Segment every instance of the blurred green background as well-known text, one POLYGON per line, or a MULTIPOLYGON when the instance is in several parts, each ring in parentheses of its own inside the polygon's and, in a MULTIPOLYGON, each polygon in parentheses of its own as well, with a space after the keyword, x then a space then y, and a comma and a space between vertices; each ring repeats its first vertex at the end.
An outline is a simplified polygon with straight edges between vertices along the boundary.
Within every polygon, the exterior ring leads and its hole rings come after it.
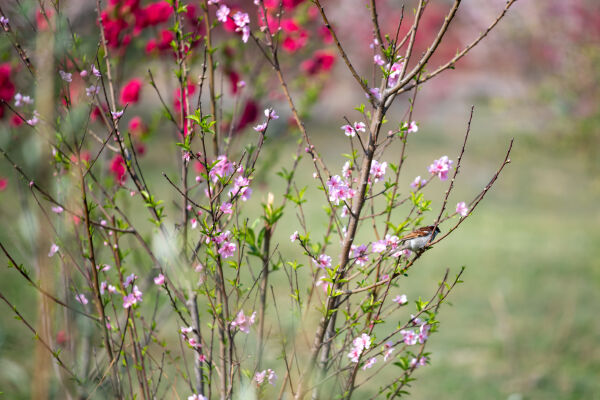
MULTIPOLYGON (((461 145, 471 103, 476 105, 469 144, 450 205, 473 198, 485 185, 501 163, 510 139, 515 138, 511 162, 477 210, 454 234, 427 253, 411 273, 409 286, 399 288, 412 299, 429 296, 448 267, 453 275, 465 264, 464 281, 449 298, 453 306, 443 306, 440 314, 441 328, 429 341, 430 365, 416 371, 411 399, 600 399, 600 234, 599 83, 600 35, 594 21, 600 21, 600 12, 595 2, 576 1, 567 6, 558 1, 537 10, 533 2, 519 4, 490 40, 478 48, 462 72, 449 72, 424 88, 417 99, 414 119, 420 123, 420 131, 410 139, 406 169, 401 184, 405 189, 416 175, 426 176, 430 161, 446 154, 455 160, 461 145), (551 30, 559 37, 547 36, 551 30), (582 24, 578 31, 572 23, 582 24)), ((0 308, 0 390, 12 398, 27 398, 34 340, 4 304, 0 308)), ((316 144, 332 169, 341 169, 340 149, 349 150, 339 131, 339 116, 347 112, 347 104, 338 99, 352 87, 333 87, 322 102, 323 115, 309 126, 316 144)), ((21 207, 13 185, 0 193, 3 243, 13 243, 28 236, 21 228, 29 223, 16 211, 21 207)), ((1 291, 34 318, 35 303, 31 290, 14 272, 5 268, 0 269, 1 291)), ((293 140, 274 139, 266 145, 267 154, 278 155, 277 166, 290 166, 288 156, 294 152, 293 140)), ((294 222, 293 214, 278 228, 284 250, 296 249, 286 241, 294 222)), ((440 195, 446 186, 438 184, 426 190, 427 197, 433 200, 433 216, 439 211, 440 195)), ((320 205, 313 204, 309 218, 319 232, 320 205)), ((149 168, 162 154, 150 148, 145 162, 149 168)), ((392 147, 382 159, 396 162, 398 148, 392 147)), ((5 162, 0 165, 1 175, 15 177, 5 162)), ((256 201, 267 196, 257 187, 254 195, 256 201)), ((262 178, 274 181, 275 168, 262 178)), ((350 106, 364 100, 356 93, 350 106)), ((392 376, 398 371, 391 367, 382 373, 392 376)), ((310 164, 305 158, 301 167, 308 168, 310 164)))

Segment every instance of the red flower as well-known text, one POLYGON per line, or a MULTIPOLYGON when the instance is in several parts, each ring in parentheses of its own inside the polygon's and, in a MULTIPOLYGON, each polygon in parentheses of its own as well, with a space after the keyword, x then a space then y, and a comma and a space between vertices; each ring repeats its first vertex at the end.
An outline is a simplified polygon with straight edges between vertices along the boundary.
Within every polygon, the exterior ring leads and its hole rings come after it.
POLYGON ((0 178, 0 191, 1 191, 5 190, 8 184, 8 180, 5 178, 0 178))
POLYGON ((41 9, 38 8, 36 12, 36 19, 37 27, 39 31, 44 31, 48 29, 48 19, 50 19, 53 15, 52 9, 50 8, 45 8, 44 11, 46 15, 45 17, 41 10, 41 9))
POLYGON ((114 176, 117 181, 122 186, 126 178, 126 167, 125 162, 121 155, 117 154, 112 160, 110 166, 110 171, 114 176))
POLYGON ((199 174, 205 172, 205 170, 204 166, 200 161, 196 160, 195 160, 193 164, 194 169, 197 174, 199 174))
POLYGON ((12 116, 10 121, 10 125, 14 127, 18 127, 22 125, 23 123, 23 122, 22 118, 15 114, 15 115, 12 116))
POLYGON ((232 94, 236 94, 239 90, 238 85, 240 78, 239 74, 236 71, 232 70, 228 70, 230 71, 226 71, 228 77, 231 85, 231 92, 232 94))
MULTIPOLYGON (((11 67, 9 63, 0 64, 0 100, 4 100, 6 102, 10 102, 15 94, 15 87, 13 83, 10 79, 11 71, 11 67)), ((0 118, 2 118, 4 114, 4 106, 0 102, 0 118)))
POLYGON ((143 11, 145 15, 145 21, 148 26, 154 26, 167 21, 170 17, 173 12, 173 8, 168 2, 164 1, 158 1, 160 2, 153 3, 144 8, 143 11))
MULTIPOLYGON (((174 96, 174 105, 175 111, 179 113, 181 110, 181 88, 178 87, 175 91, 174 96)), ((188 98, 192 96, 195 92, 196 87, 193 83, 188 83, 187 90, 187 96, 188 98)), ((187 104, 187 103, 184 102, 184 109, 186 108, 187 104)))
POLYGON ((249 100, 245 105, 244 109, 240 118, 240 120, 234 132, 238 132, 242 130, 247 126, 253 123, 257 119, 258 115, 258 106, 253 100, 249 100))
MULTIPOLYGON (((88 163, 90 162, 91 156, 90 152, 86 150, 83 150, 79 155, 79 160, 82 160, 88 163)), ((71 162, 76 163, 78 162, 78 159, 76 154, 73 154, 70 158, 71 162)))
POLYGON ((137 103, 139 99, 139 95, 142 85, 142 81, 137 78, 132 79, 122 88, 120 96, 120 102, 124 105, 128 103, 133 103, 133 104, 137 103))
POLYGON ((139 136, 146 132, 146 127, 143 123, 141 117, 137 116, 134 116, 129 122, 128 127, 131 134, 135 136, 139 136))
POLYGON ((335 54, 329 51, 317 50, 314 54, 312 58, 305 61, 301 64, 301 69, 308 75, 314 75, 323 72, 329 71, 333 66, 335 62, 335 54))
POLYGON ((319 35, 325 44, 329 44, 333 43, 333 37, 329 29, 325 26, 321 26, 318 30, 319 35))
POLYGON ((289 10, 293 9, 303 2, 305 0, 283 0, 283 7, 289 10))

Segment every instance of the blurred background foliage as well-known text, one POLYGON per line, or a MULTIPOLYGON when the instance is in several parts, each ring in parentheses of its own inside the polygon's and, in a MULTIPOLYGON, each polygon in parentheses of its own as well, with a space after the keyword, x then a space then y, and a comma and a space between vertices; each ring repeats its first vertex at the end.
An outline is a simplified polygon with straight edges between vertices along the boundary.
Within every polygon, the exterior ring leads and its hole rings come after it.
MULTIPOLYGON (((515 138, 512 162, 474 216, 424 257, 411 274, 411 281, 419 284, 398 288, 410 298, 427 297, 448 267, 454 273, 465 264, 464 284, 455 291, 440 316, 441 328, 430 340, 431 364, 418 370, 411 392, 414 399, 600 399, 600 321, 597 316, 600 299, 600 178, 600 4, 594 0, 548 0, 543 2, 519 1, 500 26, 453 71, 449 71, 423 87, 417 96, 414 118, 421 126, 409 143, 406 172, 401 183, 406 189, 416 175, 425 176, 430 161, 444 154, 456 159, 462 140, 471 103, 475 105, 471 139, 450 205, 468 198, 481 190, 502 160, 509 138, 515 138)), ((309 131, 332 169, 343 164, 339 149, 350 151, 339 130, 344 114, 352 120, 352 108, 365 100, 339 62, 328 80, 319 82, 325 92, 310 114, 309 131)), ((0 398, 29 398, 34 339, 5 305, 0 307, 0 398)), ((35 245, 27 241, 35 227, 26 210, 35 206, 10 166, 3 160, 0 164, 1 191, 0 196, 1 241, 15 247, 19 256, 25 258, 35 245)), ((290 163, 289 158, 295 151, 295 139, 287 124, 281 122, 268 140, 262 172, 256 182, 254 206, 258 217, 258 202, 270 191, 281 194, 275 172, 290 163)), ((441 62, 491 22, 504 1, 465 1, 444 48, 434 63, 441 62)), ((358 0, 332 10, 332 17, 353 59, 362 59, 371 35, 358 24, 365 21, 358 0)), ((146 152, 141 161, 149 176, 161 177, 165 123, 148 114, 144 116, 151 131, 143 140, 146 152)), ((35 292, 11 270, 3 267, 0 271, 0 291, 35 318, 35 292)), ((24 159, 36 154, 28 136, 20 138, 5 114, 0 126, 0 142, 5 146, 21 139, 24 159)), ((433 0, 425 18, 434 33, 449 2, 433 0)), ((294 213, 288 213, 279 231, 282 249, 298 252, 286 239, 296 225, 294 213)), ((395 1, 381 1, 382 24, 392 24, 400 16, 395 1)), ((325 228, 317 222, 322 209, 314 203, 307 213, 317 236, 325 228)), ((433 214, 439 210, 442 185, 427 188, 426 196, 433 200, 433 214)), ((0 36, 1 54, 4 61, 15 59, 8 43, 0 36)), ((395 162, 398 149, 392 148, 382 159, 395 162)), ((372 69, 371 56, 363 57, 362 71, 372 69)), ((30 14, 34 12, 34 2, 22 2, 30 14)), ((390 367, 382 373, 392 377, 399 372, 390 367)), ((309 160, 303 159, 300 171, 310 169, 309 160)), ((417 43, 425 47, 429 41, 426 33, 417 43)), ((74 15, 86 12, 73 3, 74 15)), ((308 175, 300 179, 309 185, 312 178, 308 175)), ((281 104, 277 111, 289 117, 281 104)), ((397 112, 402 113, 407 102, 402 103, 397 112)), ((319 196, 315 189, 308 196, 319 196)), ((253 135, 248 128, 242 134, 253 135)), ((144 99, 146 105, 156 100, 144 99)))

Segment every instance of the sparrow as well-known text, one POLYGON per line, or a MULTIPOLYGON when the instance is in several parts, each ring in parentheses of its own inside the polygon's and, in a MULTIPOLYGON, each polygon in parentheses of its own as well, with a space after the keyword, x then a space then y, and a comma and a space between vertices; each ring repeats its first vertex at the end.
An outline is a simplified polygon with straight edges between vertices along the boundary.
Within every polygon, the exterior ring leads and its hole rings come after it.
POLYGON ((435 232, 434 229, 434 225, 422 227, 415 230, 403 237, 400 241, 402 245, 401 249, 409 249, 416 252, 423 250, 427 243, 434 240, 436 236, 440 231, 439 227, 435 227, 435 232))

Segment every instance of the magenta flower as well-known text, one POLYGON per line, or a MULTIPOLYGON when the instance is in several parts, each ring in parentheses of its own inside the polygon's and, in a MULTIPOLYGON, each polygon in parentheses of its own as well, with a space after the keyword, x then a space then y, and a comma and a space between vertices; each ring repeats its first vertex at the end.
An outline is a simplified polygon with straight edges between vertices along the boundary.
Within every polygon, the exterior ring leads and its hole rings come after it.
POLYGON ((322 254, 318 257, 317 262, 317 266, 320 268, 327 268, 331 267, 331 257, 325 254, 322 254))
POLYGON ((155 277, 154 279, 154 283, 157 285, 163 285, 165 281, 165 278, 163 274, 162 273, 155 277))
POLYGON ((462 217, 466 217, 467 216, 469 212, 469 208, 467 206, 465 202, 459 202, 456 207, 456 212, 462 216, 462 217))
POLYGON ((447 180, 450 169, 453 163, 454 162, 447 157, 448 156, 444 156, 437 160, 436 160, 429 166, 428 171, 433 175, 437 175, 439 179, 443 181, 447 180))
POLYGON ((75 300, 81 304, 84 305, 88 304, 88 300, 84 294, 82 293, 75 295, 75 300))
POLYGON ((250 327, 254 324, 256 316, 256 312, 253 312, 251 316, 247 318, 244 314, 243 310, 241 310, 237 315, 234 321, 231 322, 231 326, 238 327, 239 330, 247 334, 249 333, 250 327))

